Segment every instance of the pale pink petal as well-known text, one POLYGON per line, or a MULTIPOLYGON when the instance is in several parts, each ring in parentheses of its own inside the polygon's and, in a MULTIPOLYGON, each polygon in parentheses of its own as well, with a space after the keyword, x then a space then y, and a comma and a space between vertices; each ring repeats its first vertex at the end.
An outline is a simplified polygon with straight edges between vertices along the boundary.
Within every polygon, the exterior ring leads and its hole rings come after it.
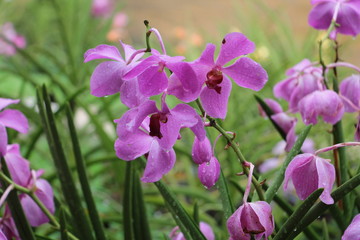
POLYGON ((342 240, 359 240, 360 238, 360 214, 357 214, 353 219, 351 223, 347 228, 344 233, 341 239, 342 240))
POLYGON ((148 68, 152 66, 158 66, 159 61, 159 57, 158 56, 154 56, 152 55, 138 63, 137 65, 127 71, 125 75, 124 76, 124 80, 132 79, 136 77, 142 73, 148 68))
POLYGON ((216 65, 221 66, 222 66, 230 61, 235 58, 239 57, 239 56, 248 54, 254 51, 255 49, 255 44, 248 39, 244 34, 236 32, 234 32, 226 35, 222 41, 222 43, 219 55, 216 62, 216 65))
POLYGON ((261 225, 265 228, 265 232, 261 234, 256 235, 256 240, 261 239, 265 234, 265 239, 266 239, 271 235, 274 230, 274 219, 273 219, 271 206, 266 202, 262 201, 256 201, 258 202, 249 203, 249 204, 254 211, 258 217, 261 225))
POLYGON ((240 206, 230 217, 227 221, 227 228, 228 230, 230 235, 230 239, 235 240, 250 240, 250 235, 243 232, 243 228, 242 223, 240 220, 241 216, 242 216, 243 206, 240 206))
POLYGON ((144 182, 155 182, 161 179, 163 175, 167 174, 173 167, 175 163, 176 159, 175 151, 173 149, 167 150, 162 149, 158 143, 157 141, 153 141, 150 148, 149 154, 147 160, 147 162, 143 176, 141 179, 144 182))
POLYGON ((335 181, 335 169, 333 165, 326 160, 319 157, 316 157, 316 165, 317 173, 319 178, 318 183, 318 188, 324 188, 323 192, 320 196, 320 200, 326 204, 332 204, 335 202, 334 201, 330 194, 331 194, 332 188, 335 181))
POLYGON ((0 112, 0 123, 6 127, 12 128, 19 132, 24 133, 24 134, 28 132, 29 128, 28 121, 24 114, 21 112, 17 110, 9 109, 3 110, 5 111, 0 112))
POLYGON ((213 231, 210 225, 204 222, 200 222, 200 230, 204 235, 207 240, 215 240, 215 236, 213 231))
POLYGON ((30 165, 29 161, 25 159, 20 155, 11 153, 7 153, 4 157, 8 168, 12 178, 15 183, 24 187, 26 187, 31 177, 30 165))
POLYGON ((273 89, 274 95, 274 96, 278 98, 282 98, 287 101, 289 101, 291 97, 293 90, 296 86, 297 84, 296 77, 292 77, 281 81, 275 85, 273 89))
POLYGON ((6 156, 5 155, 7 151, 7 144, 8 140, 7 133, 5 126, 0 123, 0 157, 6 156))
POLYGON ((229 67, 223 68, 223 72, 231 77, 239 86, 252 89, 253 90, 258 91, 263 88, 268 79, 267 73, 261 65, 249 58, 244 57, 239 59, 233 64, 229 67))
MULTIPOLYGON (((348 77, 341 82, 340 87, 340 94, 345 97, 356 107, 360 108, 360 75, 353 75, 349 77, 348 77)), ((346 101, 342 101, 344 102, 345 110, 347 112, 353 112, 358 111, 346 101)))
POLYGON ((145 133, 140 130, 137 130, 137 131, 133 133, 126 136, 126 138, 117 139, 115 142, 115 146, 114 146, 116 153, 117 156, 121 159, 127 161, 133 160, 143 155, 148 152, 149 152, 150 148, 151 145, 154 140, 153 137, 152 137, 145 133))
POLYGON ((99 64, 95 69, 91 77, 90 82, 90 86, 91 94, 97 97, 101 97, 118 93, 123 83, 123 79, 122 79, 125 66, 124 63, 108 61, 99 64))
MULTIPOLYGON (((130 45, 126 44, 121 41, 120 42, 120 43, 124 51, 125 55, 125 61, 127 62, 130 58, 136 51, 136 49, 135 49, 130 45)), ((141 58, 144 54, 145 53, 141 53, 137 54, 133 59, 132 62, 135 62, 141 58)))
POLYGON ((12 104, 16 104, 20 102, 20 100, 18 99, 14 99, 0 98, 0 110, 1 110, 8 106, 12 104))
POLYGON ((119 51, 116 47, 108 45, 103 44, 91 49, 87 50, 84 55, 84 62, 86 62, 97 59, 111 59, 120 62, 124 63, 124 61, 119 51))

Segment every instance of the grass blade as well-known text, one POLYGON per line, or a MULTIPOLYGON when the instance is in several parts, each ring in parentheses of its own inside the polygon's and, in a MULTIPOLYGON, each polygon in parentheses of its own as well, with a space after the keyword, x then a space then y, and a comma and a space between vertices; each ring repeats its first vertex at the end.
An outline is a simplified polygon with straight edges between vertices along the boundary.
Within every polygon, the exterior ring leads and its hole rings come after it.
POLYGON ((220 196, 223 208, 224 214, 224 216, 226 220, 233 214, 235 210, 231 200, 226 180, 222 171, 221 169, 220 177, 216 185, 220 192, 220 196))
POLYGON ((133 226, 133 213, 132 215, 133 199, 132 201, 133 195, 133 164, 135 164, 131 161, 127 162, 126 163, 125 182, 123 206, 123 215, 124 223, 123 221, 124 233, 124 239, 127 240, 131 240, 135 239, 134 231, 133 226))

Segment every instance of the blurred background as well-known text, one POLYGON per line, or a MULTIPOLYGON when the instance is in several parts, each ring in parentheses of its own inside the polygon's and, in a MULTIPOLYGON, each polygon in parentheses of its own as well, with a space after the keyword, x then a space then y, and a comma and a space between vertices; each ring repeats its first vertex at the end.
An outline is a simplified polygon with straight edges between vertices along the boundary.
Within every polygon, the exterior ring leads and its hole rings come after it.
MULTIPOLYGON (((26 44, 18 45, 18 49, 4 50, 0 56, 0 97, 19 98, 23 101, 17 106, 30 120, 31 132, 26 136, 20 136, 11 131, 11 137, 21 144, 24 156, 28 158, 35 169, 42 168, 46 170, 45 174, 55 188, 55 195, 61 202, 62 198, 59 185, 45 138, 41 131, 41 127, 36 107, 36 87, 45 83, 51 90, 54 112, 58 111, 58 125, 63 127, 65 119, 60 110, 65 101, 72 101, 78 133, 98 207, 111 239, 122 239, 122 204, 124 184, 124 162, 116 157, 112 146, 116 138, 114 119, 118 119, 128 109, 120 103, 118 94, 100 99, 90 95, 89 82, 91 74, 99 61, 83 64, 83 54, 87 50, 101 44, 119 45, 119 40, 138 48, 145 48, 145 19, 162 34, 169 55, 183 55, 190 61, 197 59, 209 41, 219 46, 225 34, 234 31, 241 31, 256 43, 256 51, 249 56, 264 66, 269 75, 269 83, 257 94, 264 98, 273 98, 272 88, 275 83, 285 78, 285 70, 307 57, 312 61, 318 61, 318 42, 324 33, 311 28, 307 23, 307 17, 311 7, 310 0, 194 0, 131 0, 125 1, 97 0, 0 0, 0 26, 10 22, 17 35, 25 39, 26 44)), ((253 91, 233 85, 227 119, 221 123, 226 130, 238 133, 236 138, 246 158, 257 165, 274 156, 272 149, 281 139, 268 120, 260 118, 253 91)), ((163 180, 169 184, 190 213, 195 202, 199 203, 201 218, 213 227, 219 240, 224 238, 224 224, 218 199, 219 193, 216 189, 206 190, 197 179, 197 169, 191 159, 192 133, 184 130, 182 141, 176 144, 177 158, 176 166, 163 180)), ((151 218, 154 240, 168 233, 176 224, 172 219, 156 189, 150 184, 143 184, 147 213, 151 218)), ((242 170, 233 152, 224 150, 225 142, 221 139, 217 145, 216 152, 226 176, 236 182, 245 181, 234 174, 242 170)), ((360 38, 340 37, 340 59, 360 66, 360 38)), ((311 130, 317 148, 332 145, 331 125, 319 124, 311 130)), ((355 120, 354 116, 348 115, 344 126, 347 140, 352 141, 355 120)), ((331 42, 325 42, 324 47, 325 62, 330 63, 334 59, 331 42)), ((238 206, 241 200, 241 194, 234 185, 230 185, 234 204, 238 206)), ((65 149, 71 154, 71 147, 68 142, 69 137, 67 131, 61 131, 65 149)), ((208 133, 213 142, 218 133, 210 128, 208 133)), ((350 71, 341 69, 340 79, 348 75, 350 71)), ((171 107, 180 102, 173 98, 168 98, 171 107)), ((282 221, 287 217, 279 213, 277 221, 282 221)), ((152 40, 152 47, 159 49, 158 43, 152 40)), ((51 235, 51 231, 44 227, 41 231, 51 235)), ((74 164, 73 156, 69 154, 69 163, 74 164)), ((305 125, 298 123, 297 131, 305 125)), ((264 176, 270 178, 275 170, 264 176)), ((6 35, 2 29, 0 36, 6 35)), ((280 101, 285 108, 286 102, 280 101)))

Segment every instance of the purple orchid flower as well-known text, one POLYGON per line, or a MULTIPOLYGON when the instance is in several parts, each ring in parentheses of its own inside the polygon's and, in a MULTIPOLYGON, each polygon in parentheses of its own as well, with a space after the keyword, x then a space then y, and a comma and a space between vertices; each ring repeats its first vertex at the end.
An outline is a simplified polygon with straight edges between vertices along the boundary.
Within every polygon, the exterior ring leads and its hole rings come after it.
MULTIPOLYGON (((204 222, 200 222, 200 230, 203 234, 207 240, 215 240, 215 236, 212 229, 210 225, 204 222)), ((177 226, 175 228, 174 227, 169 235, 169 236, 171 240, 186 240, 182 232, 178 231, 181 229, 177 226)))
POLYGON ((331 90, 325 90, 323 91, 317 91, 313 92, 302 99, 299 103, 299 110, 305 124, 317 124, 317 116, 322 116, 324 121, 331 124, 334 124, 341 120, 344 113, 344 105, 341 99, 337 93, 331 90))
POLYGON ((323 192, 320 196, 320 200, 326 204, 333 204, 334 201, 330 194, 335 180, 335 170, 334 165, 330 164, 330 160, 321 158, 313 154, 308 153, 304 153, 296 156, 290 163, 287 168, 285 173, 284 186, 285 191, 291 178, 297 193, 298 197, 302 200, 306 199, 310 194, 319 188, 324 188, 323 192))
POLYGON ((323 83, 322 71, 319 67, 314 67, 312 63, 308 59, 304 59, 299 63, 292 68, 287 70, 286 74, 289 78, 285 79, 278 83, 274 87, 274 93, 275 97, 284 99, 289 102, 289 108, 291 112, 298 112, 298 105, 299 101, 307 95, 314 91, 318 90, 322 90, 326 89, 323 83))
POLYGON ((143 96, 139 91, 139 86, 137 78, 124 78, 125 73, 140 63, 138 61, 142 56, 144 52, 138 52, 131 46, 120 42, 122 48, 125 54, 125 58, 124 60, 119 51, 116 47, 107 45, 100 45, 95 48, 88 50, 84 55, 84 62, 91 61, 97 59, 109 59, 115 61, 107 61, 99 64, 95 69, 90 80, 90 84, 91 94, 97 97, 101 97, 115 94, 120 92, 120 98, 123 103, 130 108, 138 106, 149 98, 143 96))
POLYGON ((341 239, 342 240, 359 240, 360 238, 360 214, 357 214, 353 219, 351 223, 347 228, 344 233, 341 239))
POLYGON ((232 86, 231 82, 228 77, 231 77, 239 86, 258 91, 264 86, 268 79, 267 72, 257 63, 251 59, 246 57, 242 57, 235 61, 232 65, 225 67, 227 63, 236 58, 250 53, 254 51, 255 47, 254 43, 247 39, 246 36, 240 33, 231 33, 226 35, 222 42, 220 53, 215 63, 214 60, 215 45, 209 43, 206 47, 200 58, 191 64, 196 74, 197 81, 193 80, 194 85, 199 86, 194 92, 188 91, 183 91, 179 86, 179 81, 174 77, 170 80, 170 85, 167 92, 178 97, 181 101, 189 102, 194 100, 199 97, 207 114, 216 118, 225 118, 227 111, 227 105, 232 86))
POLYGON ((29 128, 27 119, 19 110, 9 109, 2 110, 6 107, 12 104, 17 104, 21 100, 12 99, 0 98, 0 152, 0 156, 4 156, 6 154, 7 142, 7 138, 6 127, 12 128, 13 129, 21 133, 27 133, 29 128))
POLYGON ((360 25, 358 24, 360 21, 360 0, 312 0, 311 3, 314 7, 311 11, 309 15, 308 21, 310 25, 316 29, 325 30, 329 28, 332 21, 335 21, 337 25, 335 25, 336 31, 342 34, 348 35, 355 36, 360 33, 360 25))
POLYGON ((0 55, 5 55, 10 56, 16 54, 16 48, 25 48, 26 44, 26 42, 25 38, 17 33, 14 28, 12 23, 8 22, 0 26, 0 35, 4 35, 2 36, 6 39, 2 39, 0 36, 0 55), (8 43, 9 42, 13 43, 16 47, 12 45, 8 43))
POLYGON ((150 100, 145 102, 138 107, 131 109, 124 114, 120 119, 115 121, 117 124, 117 132, 118 138, 115 143, 115 148, 117 156, 121 159, 128 161, 133 160, 147 153, 147 163, 142 180, 145 182, 154 182, 160 180, 162 176, 172 169, 176 158, 173 147, 179 136, 179 132, 182 127, 187 127, 191 129, 199 140, 204 140, 205 136, 205 132, 202 120, 195 110, 189 106, 184 104, 179 104, 171 110, 166 106, 164 94, 162 101, 162 108, 160 112, 156 106, 156 102, 150 100))
POLYGON ((243 198, 243 203, 230 217, 227 222, 227 227, 230 234, 230 240, 250 240, 252 235, 258 240, 265 238, 266 239, 271 235, 274 229, 274 219, 273 219, 271 206, 265 201, 247 202, 247 199, 250 191, 252 174, 253 173, 254 165, 250 163, 250 169, 248 178, 248 182, 246 188, 243 198))
POLYGON ((0 218, 0 230, 6 238, 4 239, 6 240, 10 239, 21 240, 14 221, 11 215, 11 214, 10 210, 8 206, 6 206, 2 218, 0 218))
POLYGON ((25 159, 21 156, 20 149, 19 145, 17 144, 7 145, 7 151, 4 157, 5 160, 13 181, 17 184, 23 186, 23 187, 27 187, 30 177, 31 179, 31 174, 30 165, 29 161, 25 159))

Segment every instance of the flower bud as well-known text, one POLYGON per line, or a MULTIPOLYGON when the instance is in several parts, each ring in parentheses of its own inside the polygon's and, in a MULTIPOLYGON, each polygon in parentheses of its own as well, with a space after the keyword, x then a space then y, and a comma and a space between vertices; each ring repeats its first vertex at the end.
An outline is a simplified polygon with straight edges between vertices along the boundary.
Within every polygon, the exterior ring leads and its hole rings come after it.
POLYGON ((206 162, 199 165, 198 172, 198 176, 202 184, 207 188, 209 188, 213 186, 217 181, 220 175, 220 165, 217 159, 213 156, 210 160, 209 162, 206 162))
POLYGON ((192 150, 192 155, 193 161, 197 164, 201 164, 207 162, 209 162, 212 156, 212 149, 211 144, 208 138, 206 136, 205 139, 202 141, 198 141, 200 140, 196 137, 195 137, 192 150))

